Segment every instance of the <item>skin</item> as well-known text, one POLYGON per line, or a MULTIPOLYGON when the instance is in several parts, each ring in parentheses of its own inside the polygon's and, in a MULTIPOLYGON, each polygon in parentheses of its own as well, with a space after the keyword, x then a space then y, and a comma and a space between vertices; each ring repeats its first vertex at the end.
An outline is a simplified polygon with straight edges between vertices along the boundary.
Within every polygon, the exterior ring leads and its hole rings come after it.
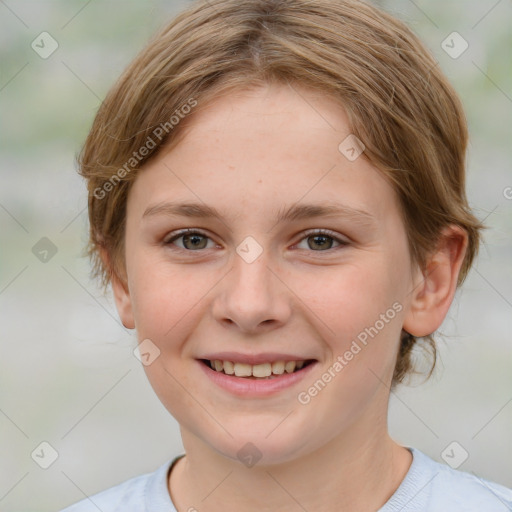
POLYGON ((125 248, 126 276, 115 276, 112 283, 118 312, 126 328, 136 328, 139 341, 150 338, 161 354, 144 369, 159 399, 180 424, 186 456, 176 464, 168 479, 169 492, 178 510, 225 511, 300 510, 331 511, 377 510, 389 499, 407 473, 412 461, 411 453, 391 439, 386 425, 389 393, 402 328, 419 337, 434 332, 442 323, 455 293, 456 281, 467 243, 466 233, 454 226, 446 228, 423 271, 411 261, 396 194, 384 177, 363 155, 351 162, 337 148, 350 133, 345 111, 332 99, 304 88, 273 85, 219 97, 205 109, 195 113, 182 140, 171 149, 156 156, 137 177, 128 196, 125 248), (298 384, 266 398, 248 399, 235 396, 211 383, 198 366, 196 359, 210 351, 284 352, 318 360, 315 368, 298 384), (395 302, 403 307, 308 404, 300 404, 296 396, 318 380, 366 327, 372 326, 395 302), (324 205, 328 202, 367 211, 372 220, 365 224, 345 215, 316 217, 276 223, 276 213, 295 203, 324 205), (154 214, 142 217, 147 208, 166 201, 197 202, 218 208, 223 220, 154 214), (235 248, 249 235, 262 247, 262 254, 250 264, 238 255, 235 248), (250 469, 240 462, 236 454, 248 441, 255 445, 263 457, 250 469), (196 228, 206 233, 198 250, 182 237, 168 242, 182 228, 196 228), (318 240, 305 230, 330 229, 337 237, 318 240))

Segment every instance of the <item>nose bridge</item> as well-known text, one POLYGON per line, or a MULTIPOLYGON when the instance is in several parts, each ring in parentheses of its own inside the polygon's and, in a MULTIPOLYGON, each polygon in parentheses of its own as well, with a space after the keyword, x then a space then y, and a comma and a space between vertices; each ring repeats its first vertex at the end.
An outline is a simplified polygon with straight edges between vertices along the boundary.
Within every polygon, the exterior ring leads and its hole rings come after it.
POLYGON ((255 245, 255 240, 246 240, 238 246, 233 258, 232 269, 227 275, 222 287, 222 291, 215 304, 214 313, 217 320, 226 323, 235 324, 244 331, 250 331, 258 328, 258 326, 272 324, 279 325, 284 322, 289 314, 289 310, 282 285, 271 269, 272 263, 270 256, 270 252, 258 244, 259 248, 255 245))

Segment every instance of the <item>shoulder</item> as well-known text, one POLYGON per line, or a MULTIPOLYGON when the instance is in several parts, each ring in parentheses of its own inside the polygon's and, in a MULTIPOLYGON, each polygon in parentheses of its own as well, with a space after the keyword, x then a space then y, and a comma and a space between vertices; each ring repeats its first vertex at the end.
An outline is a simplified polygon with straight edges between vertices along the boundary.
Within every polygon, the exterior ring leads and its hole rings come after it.
POLYGON ((417 449, 411 449, 413 456, 413 462, 410 471, 417 485, 416 496, 409 496, 413 503, 417 497, 417 501, 427 508, 420 509, 430 512, 439 512, 449 510, 453 512, 480 512, 484 510, 491 512, 507 512, 512 510, 512 490, 501 485, 481 478, 473 474, 453 469, 449 466, 435 461, 417 449))
POLYGON ((453 510, 460 510, 466 512, 479 512, 483 510, 496 511, 512 511, 512 490, 498 484, 463 471, 456 470, 448 466, 434 461, 423 454, 424 457, 428 458, 435 473, 433 477, 431 498, 434 511, 449 504, 453 510))
POLYGON ((114 512, 124 503, 128 503, 132 506, 136 506, 143 510, 143 503, 144 489, 151 475, 149 473, 135 477, 115 486, 86 498, 62 510, 61 512, 97 512, 99 508, 103 512, 114 512))
MULTIPOLYGON (((168 471, 174 461, 167 461, 154 472, 137 476, 110 488, 86 498, 60 511, 61 512, 98 512, 99 509, 103 512, 129 512, 133 511, 142 512, 148 510, 147 505, 156 499, 160 503, 164 503, 167 498, 169 504, 172 504, 168 495, 166 477, 168 471)), ((173 511, 173 508, 166 508, 165 510, 173 511)))

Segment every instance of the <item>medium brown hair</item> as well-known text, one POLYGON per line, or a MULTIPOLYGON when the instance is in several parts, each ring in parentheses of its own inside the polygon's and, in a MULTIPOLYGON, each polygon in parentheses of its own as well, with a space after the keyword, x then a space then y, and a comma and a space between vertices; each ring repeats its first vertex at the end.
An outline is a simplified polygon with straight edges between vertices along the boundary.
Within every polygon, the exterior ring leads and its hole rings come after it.
MULTIPOLYGON (((125 70, 100 107, 79 158, 79 173, 88 180, 90 237, 87 252, 93 263, 92 276, 99 277, 105 290, 113 273, 125 280, 124 235, 128 192, 140 169, 165 146, 167 150, 181 138, 195 113, 222 94, 266 84, 279 83, 309 87, 338 101, 347 113, 351 130, 365 145, 364 154, 389 180, 398 196, 412 260, 423 268, 444 227, 454 223, 468 233, 468 244, 457 285, 463 282, 477 253, 482 225, 471 213, 465 193, 465 156, 468 134, 463 108, 455 92, 424 45, 404 24, 380 9, 358 0, 203 0, 194 3, 159 32, 125 70)), ((403 332, 393 380, 394 385, 412 372, 411 351, 417 340, 410 334, 403 332)), ((435 363, 435 345, 432 335, 424 338, 434 355, 431 373, 435 363)))

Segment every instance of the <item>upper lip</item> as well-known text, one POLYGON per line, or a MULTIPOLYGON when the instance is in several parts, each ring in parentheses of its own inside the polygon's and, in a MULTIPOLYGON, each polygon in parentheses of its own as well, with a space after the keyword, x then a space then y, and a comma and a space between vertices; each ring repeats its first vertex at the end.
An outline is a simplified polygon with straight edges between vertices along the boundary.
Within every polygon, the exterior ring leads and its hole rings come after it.
POLYGON ((313 358, 306 357, 290 354, 271 352, 273 353, 246 354, 235 352, 219 352, 207 354, 198 359, 229 361, 235 363, 243 363, 253 365, 265 363, 270 363, 280 361, 301 361, 312 360, 313 358))

